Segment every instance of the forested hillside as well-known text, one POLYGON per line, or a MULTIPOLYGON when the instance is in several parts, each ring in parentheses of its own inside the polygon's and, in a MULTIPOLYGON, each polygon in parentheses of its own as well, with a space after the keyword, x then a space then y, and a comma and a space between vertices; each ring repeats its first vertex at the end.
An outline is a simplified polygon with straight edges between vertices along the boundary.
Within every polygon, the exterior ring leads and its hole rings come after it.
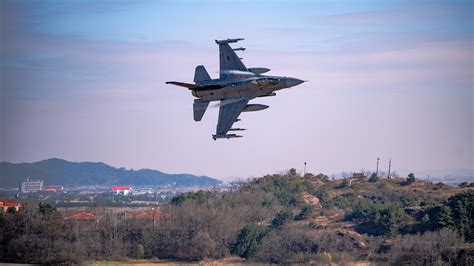
POLYGON ((45 185, 80 186, 121 184, 141 186, 160 186, 165 185, 188 186, 219 185, 221 181, 205 176, 196 176, 189 174, 169 174, 150 169, 130 170, 123 168, 116 168, 100 162, 71 162, 60 159, 49 159, 33 163, 22 163, 16 164, 5 162, 0 162, 0 187, 18 187, 21 181, 27 178, 40 179, 44 180, 45 185))
POLYGON ((148 220, 120 219, 112 215, 103 216, 96 221, 64 221, 62 214, 50 206, 30 206, 17 213, 8 213, 0 219, 0 249, 6 251, 1 254, 0 261, 30 263, 75 262, 94 260, 132 260, 137 259, 190 261, 213 260, 222 261, 231 257, 246 261, 262 263, 340 263, 362 261, 399 265, 410 264, 473 265, 474 259, 473 233, 474 209, 474 188, 458 188, 418 180, 414 177, 394 179, 383 179, 373 176, 369 179, 357 179, 329 180, 327 176, 306 174, 303 178, 291 170, 285 175, 268 175, 242 184, 231 193, 221 194, 203 191, 178 195, 170 204, 160 209, 169 216, 156 221, 148 220))

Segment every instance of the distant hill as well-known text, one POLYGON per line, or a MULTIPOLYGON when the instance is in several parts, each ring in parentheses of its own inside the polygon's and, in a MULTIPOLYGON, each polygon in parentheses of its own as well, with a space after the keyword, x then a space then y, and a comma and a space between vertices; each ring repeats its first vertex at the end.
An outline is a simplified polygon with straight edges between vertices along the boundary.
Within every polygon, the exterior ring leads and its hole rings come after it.
POLYGON ((43 179, 46 185, 82 186, 93 185, 113 185, 117 184, 141 186, 160 186, 175 183, 179 187, 198 185, 202 186, 207 185, 217 185, 223 183, 216 179, 205 176, 196 176, 189 174, 169 174, 150 169, 130 170, 123 168, 116 168, 100 162, 71 162, 61 159, 54 158, 32 163, 18 163, 0 162, 0 187, 17 187, 23 179, 28 177, 33 178, 39 178, 43 179))

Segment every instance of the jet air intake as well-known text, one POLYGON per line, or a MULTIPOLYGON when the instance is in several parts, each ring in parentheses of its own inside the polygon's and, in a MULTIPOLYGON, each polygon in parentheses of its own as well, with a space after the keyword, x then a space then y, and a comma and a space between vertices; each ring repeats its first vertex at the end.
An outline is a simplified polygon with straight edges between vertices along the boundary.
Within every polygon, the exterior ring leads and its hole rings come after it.
POLYGON ((244 112, 248 112, 259 111, 267 109, 270 106, 259 104, 247 104, 245 108, 241 111, 244 112))

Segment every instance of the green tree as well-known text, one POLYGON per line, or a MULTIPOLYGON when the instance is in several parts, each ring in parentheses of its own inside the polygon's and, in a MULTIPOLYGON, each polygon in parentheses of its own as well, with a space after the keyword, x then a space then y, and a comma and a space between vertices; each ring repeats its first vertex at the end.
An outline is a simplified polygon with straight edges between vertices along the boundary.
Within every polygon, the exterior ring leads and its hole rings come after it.
POLYGON ((268 234, 269 230, 265 227, 254 224, 250 224, 243 227, 239 233, 235 242, 231 246, 231 252, 239 256, 247 259, 252 256, 256 252, 264 237, 268 234))
POLYGON ((474 190, 470 190, 455 195, 448 198, 447 205, 451 209, 452 213, 452 217, 454 225, 459 232, 469 241, 473 241, 474 239, 474 190))
POLYGON ((213 196, 212 192, 200 190, 196 192, 190 192, 181 194, 176 196, 171 199, 171 203, 176 204, 174 205, 179 205, 188 200, 192 200, 198 203, 198 204, 202 204, 206 202, 213 196))
POLYGON ((323 208, 328 208, 330 205, 329 193, 327 189, 323 186, 319 188, 318 189, 314 194, 319 199, 320 203, 321 204, 323 208))
POLYGON ((430 220, 430 219, 429 215, 425 213, 422 218, 421 220, 421 224, 425 226, 427 226, 429 224, 430 220))
POLYGON ((444 228, 442 227, 447 227, 451 228, 454 227, 454 221, 452 216, 452 212, 450 207, 445 205, 443 205, 439 207, 439 211, 436 213, 435 220, 434 220, 437 227, 444 228))
POLYGON ((402 208, 398 205, 392 205, 388 207, 388 208, 381 211, 380 223, 379 223, 384 229, 385 227, 385 234, 392 236, 398 234, 401 225, 408 220, 408 216, 405 212, 403 208, 402 208))
POLYGON ((374 183, 378 181, 379 179, 379 178, 376 173, 372 173, 368 180, 369 182, 374 183))
POLYGON ((296 216, 295 216, 294 220, 303 220, 311 214, 313 210, 313 207, 310 205, 304 206, 300 213, 296 216))
POLYGON ((39 205, 39 212, 44 215, 50 215, 55 212, 57 211, 57 209, 49 204, 45 204, 41 203, 39 205))
POLYGON ((291 176, 296 176, 297 174, 297 172, 295 168, 292 168, 288 170, 288 175, 291 176))
POLYGON ((458 185, 458 186, 462 188, 470 187, 474 187, 474 182, 469 183, 467 182, 463 182, 458 185))
POLYGON ((273 220, 272 219, 271 226, 273 228, 279 228, 289 220, 293 217, 289 211, 280 211, 282 212, 277 213, 273 220))
POLYGON ((415 182, 416 180, 415 175, 412 173, 410 173, 407 178, 406 180, 407 184, 410 184, 415 182))

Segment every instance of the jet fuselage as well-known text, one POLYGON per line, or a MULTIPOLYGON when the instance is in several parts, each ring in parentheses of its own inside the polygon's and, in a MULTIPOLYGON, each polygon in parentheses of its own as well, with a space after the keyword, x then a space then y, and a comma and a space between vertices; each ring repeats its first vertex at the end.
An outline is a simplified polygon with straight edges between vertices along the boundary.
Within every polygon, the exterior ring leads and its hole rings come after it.
POLYGON ((206 101, 218 101, 229 98, 252 98, 266 96, 273 96, 272 92, 279 90, 292 87, 303 83, 304 81, 295 78, 287 77, 257 75, 249 72, 248 76, 244 76, 244 74, 232 75, 227 76, 223 79, 210 80, 206 82, 200 83, 200 85, 209 86, 209 89, 196 90, 192 91, 193 96, 206 101))

